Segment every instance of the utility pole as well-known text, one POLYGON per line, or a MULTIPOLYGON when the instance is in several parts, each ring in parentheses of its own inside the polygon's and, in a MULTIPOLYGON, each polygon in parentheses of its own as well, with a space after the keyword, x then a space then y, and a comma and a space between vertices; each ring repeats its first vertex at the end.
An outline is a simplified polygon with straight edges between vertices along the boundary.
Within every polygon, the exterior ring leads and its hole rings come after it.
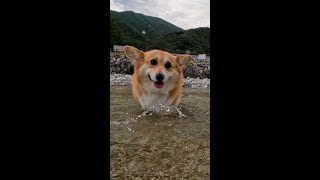
POLYGON ((143 31, 142 30, 142 34, 144 34, 145 46, 145 53, 147 50, 147 44, 146 39, 147 31, 150 26, 151 25, 146 25, 143 31))

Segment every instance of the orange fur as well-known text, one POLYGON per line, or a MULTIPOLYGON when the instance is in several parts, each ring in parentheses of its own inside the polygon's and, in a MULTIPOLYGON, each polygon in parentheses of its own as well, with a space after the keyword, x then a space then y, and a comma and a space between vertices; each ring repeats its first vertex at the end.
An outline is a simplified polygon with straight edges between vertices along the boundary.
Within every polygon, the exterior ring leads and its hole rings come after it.
POLYGON ((144 110, 151 106, 159 104, 168 105, 177 107, 180 103, 181 98, 182 94, 183 78, 182 68, 186 66, 191 62, 192 58, 190 55, 181 55, 175 56, 167 52, 162 51, 158 50, 152 50, 147 52, 143 52, 131 46, 125 46, 124 51, 126 55, 131 61, 134 65, 134 73, 132 77, 132 92, 134 97, 141 105, 144 110), (152 64, 150 60, 155 60, 157 64, 152 64), (171 63, 171 67, 167 67, 165 66, 171 63), (162 78, 158 77, 162 75, 162 78))

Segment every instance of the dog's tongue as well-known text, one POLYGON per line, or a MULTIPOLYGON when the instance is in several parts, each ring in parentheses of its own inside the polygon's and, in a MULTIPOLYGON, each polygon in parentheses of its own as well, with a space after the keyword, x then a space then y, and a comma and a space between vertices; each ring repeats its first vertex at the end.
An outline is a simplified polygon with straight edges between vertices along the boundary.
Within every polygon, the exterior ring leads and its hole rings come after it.
POLYGON ((160 82, 155 82, 153 83, 156 88, 162 88, 164 85, 164 83, 160 82))

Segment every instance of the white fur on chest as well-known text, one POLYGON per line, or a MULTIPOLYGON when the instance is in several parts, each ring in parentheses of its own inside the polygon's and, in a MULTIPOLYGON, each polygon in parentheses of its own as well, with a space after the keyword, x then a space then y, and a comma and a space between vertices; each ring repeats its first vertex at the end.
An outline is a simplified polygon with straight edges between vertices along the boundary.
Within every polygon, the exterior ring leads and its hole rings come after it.
POLYGON ((152 106, 161 104, 164 105, 171 105, 172 102, 169 99, 167 95, 154 93, 144 93, 140 100, 140 103, 143 109, 145 109, 152 106))

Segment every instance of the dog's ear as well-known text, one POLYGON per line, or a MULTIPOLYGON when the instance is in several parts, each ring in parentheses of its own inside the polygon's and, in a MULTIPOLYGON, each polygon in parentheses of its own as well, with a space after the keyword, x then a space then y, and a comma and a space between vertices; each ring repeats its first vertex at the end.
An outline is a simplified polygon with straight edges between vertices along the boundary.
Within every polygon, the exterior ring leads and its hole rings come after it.
POLYGON ((144 52, 143 52, 132 46, 125 45, 127 46, 124 47, 124 51, 126 55, 132 62, 134 64, 144 58, 144 52))
POLYGON ((192 56, 190 55, 178 55, 177 57, 177 61, 181 68, 183 69, 191 62, 192 58, 192 56))

